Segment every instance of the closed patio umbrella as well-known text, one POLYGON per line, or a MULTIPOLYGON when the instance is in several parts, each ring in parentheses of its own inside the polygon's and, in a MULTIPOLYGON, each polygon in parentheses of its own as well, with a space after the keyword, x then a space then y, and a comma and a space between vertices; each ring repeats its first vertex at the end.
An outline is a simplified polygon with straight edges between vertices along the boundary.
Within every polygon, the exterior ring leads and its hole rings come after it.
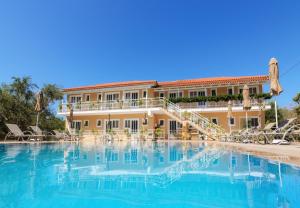
POLYGON ((36 127, 37 126, 38 126, 39 121, 39 117, 40 113, 44 110, 45 106, 44 105, 44 101, 43 92, 41 91, 37 93, 36 96, 36 101, 35 110, 37 113, 36 127))
POLYGON ((248 113, 247 113, 251 108, 251 101, 249 91, 249 87, 246 85, 244 85, 243 92, 243 108, 246 112, 246 128, 248 132, 248 113))
MULTIPOLYGON (((269 64, 269 68, 270 86, 270 93, 272 96, 276 96, 281 95, 279 94, 283 92, 283 90, 279 82, 279 71, 278 62, 275 58, 271 58, 269 64)), ((275 99, 275 110, 276 124, 277 129, 278 127, 278 118, 277 107, 277 103, 275 99)))
POLYGON ((270 94, 276 96, 277 96, 284 91, 283 90, 279 82, 279 73, 278 62, 275 58, 271 58, 269 63, 269 67, 270 85, 270 94))
POLYGON ((231 125, 232 111, 232 102, 230 99, 228 102, 228 112, 227 113, 228 123, 230 130, 230 135, 231 133, 231 125))
POLYGON ((71 133, 71 125, 73 121, 73 111, 74 113, 73 107, 70 103, 68 106, 69 110, 69 118, 68 116, 67 121, 68 127, 67 125, 69 133, 71 133))

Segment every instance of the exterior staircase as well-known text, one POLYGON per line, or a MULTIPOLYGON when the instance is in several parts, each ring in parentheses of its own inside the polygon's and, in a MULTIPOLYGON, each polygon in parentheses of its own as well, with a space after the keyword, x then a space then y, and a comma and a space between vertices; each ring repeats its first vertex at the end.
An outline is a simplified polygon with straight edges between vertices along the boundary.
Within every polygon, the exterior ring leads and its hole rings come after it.
POLYGON ((225 136, 225 130, 218 125, 212 123, 209 119, 194 112, 187 112, 183 110, 185 109, 181 109, 179 105, 173 103, 167 99, 163 99, 164 104, 162 109, 166 115, 167 115, 171 118, 184 125, 188 125, 187 124, 191 126, 197 130, 205 136, 210 139, 217 140, 221 139, 222 136, 225 136))

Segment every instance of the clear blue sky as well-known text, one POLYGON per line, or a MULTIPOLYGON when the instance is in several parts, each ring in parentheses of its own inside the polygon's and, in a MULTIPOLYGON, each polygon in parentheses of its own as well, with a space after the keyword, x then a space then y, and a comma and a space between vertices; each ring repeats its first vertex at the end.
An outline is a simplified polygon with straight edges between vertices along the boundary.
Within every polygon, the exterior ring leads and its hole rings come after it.
MULTIPOLYGON (((170 80, 205 77, 267 74, 269 59, 274 56, 279 60, 281 73, 285 72, 300 60, 300 1, 291 1, 273 0, 265 1, 261 0, 235 1, 209 0, 205 1, 197 0, 94 0, 42 0, 18 0, 0 1, 0 82, 8 82, 12 76, 31 76, 36 84, 55 83, 62 87, 67 87, 126 80, 170 80)), ((282 78, 282 82, 285 92, 278 98, 281 105, 288 106, 292 103, 291 99, 300 89, 300 63, 282 78)))

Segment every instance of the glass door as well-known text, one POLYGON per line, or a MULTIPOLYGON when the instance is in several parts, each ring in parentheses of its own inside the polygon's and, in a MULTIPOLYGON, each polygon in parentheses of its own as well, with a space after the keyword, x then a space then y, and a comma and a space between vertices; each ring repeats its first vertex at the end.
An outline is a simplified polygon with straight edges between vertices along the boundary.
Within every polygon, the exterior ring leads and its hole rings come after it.
POLYGON ((134 134, 138 133, 139 127, 139 121, 136 119, 129 119, 131 120, 127 119, 129 120, 125 120, 125 129, 128 129, 128 132, 132 134, 134 134))
POLYGON ((133 107, 138 105, 138 99, 139 95, 138 97, 138 92, 126 92, 125 95, 126 104, 127 102, 129 107, 133 107))
MULTIPOLYGON (((198 91, 198 95, 199 97, 203 97, 206 96, 206 92, 204 91, 198 91)), ((204 101, 200 101, 202 102, 198 102, 198 106, 201 107, 205 107, 206 106, 206 102, 204 101)))

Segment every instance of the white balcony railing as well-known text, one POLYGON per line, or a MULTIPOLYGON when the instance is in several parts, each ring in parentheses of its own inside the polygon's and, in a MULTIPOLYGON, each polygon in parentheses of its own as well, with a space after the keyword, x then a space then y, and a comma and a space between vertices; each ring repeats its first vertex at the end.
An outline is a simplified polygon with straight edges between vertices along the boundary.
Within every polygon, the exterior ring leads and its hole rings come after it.
MULTIPOLYGON (((86 102, 74 103, 62 103, 58 109, 58 113, 65 113, 69 112, 72 107, 74 112, 89 111, 115 110, 128 109, 137 109, 146 108, 165 107, 165 98, 154 98, 152 99, 144 99, 130 100, 108 101, 103 102, 97 101, 86 102)), ((196 102, 190 103, 178 103, 177 106, 181 109, 199 109, 220 108, 224 108, 228 107, 228 102, 222 101, 217 102, 210 102, 200 103, 196 102)), ((242 107, 243 105, 241 101, 232 101, 232 107, 242 107)), ((251 103, 252 106, 259 106, 263 104, 257 102, 257 100, 252 100, 251 103)))
POLYGON ((131 109, 147 108, 162 107, 165 100, 161 99, 138 99, 136 100, 129 100, 109 101, 104 102, 94 101, 90 102, 70 103, 63 103, 59 106, 58 111, 60 113, 64 113, 69 112, 71 108, 72 108, 74 112, 81 111, 93 111, 110 110, 131 109))

